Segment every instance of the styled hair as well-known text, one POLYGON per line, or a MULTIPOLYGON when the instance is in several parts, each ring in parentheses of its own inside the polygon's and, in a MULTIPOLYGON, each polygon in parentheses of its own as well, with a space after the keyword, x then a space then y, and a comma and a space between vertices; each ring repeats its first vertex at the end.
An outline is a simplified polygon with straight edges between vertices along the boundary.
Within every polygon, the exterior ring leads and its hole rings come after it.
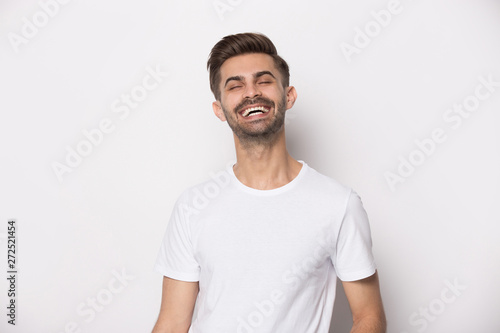
POLYGON ((209 72, 210 88, 214 95, 216 100, 220 100, 221 94, 220 87, 220 68, 227 59, 239 55, 253 53, 262 53, 270 55, 273 59, 276 67, 281 74, 283 87, 285 88, 289 86, 289 65, 278 54, 275 46, 267 36, 259 33, 240 33, 226 36, 219 41, 211 50, 207 64, 207 68, 209 72))

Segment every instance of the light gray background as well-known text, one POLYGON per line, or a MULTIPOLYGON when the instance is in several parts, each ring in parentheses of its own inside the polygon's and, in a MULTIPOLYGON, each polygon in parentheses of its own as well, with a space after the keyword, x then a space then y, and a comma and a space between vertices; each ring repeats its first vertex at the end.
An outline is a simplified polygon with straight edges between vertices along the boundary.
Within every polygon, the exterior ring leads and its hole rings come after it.
MULTIPOLYGON (((6 324, 7 280, 0 278, 0 332, 149 332, 159 311, 162 277, 152 270, 173 203, 182 190, 207 178, 234 158, 232 134, 212 113, 206 61, 211 47, 224 35, 255 30, 269 35, 291 67, 291 83, 298 91, 298 101, 287 117, 287 132, 290 153, 319 171, 350 186, 360 194, 371 221, 373 242, 390 333, 494 333, 500 331, 499 263, 500 243, 498 203, 500 198, 499 87, 455 129, 442 118, 447 110, 474 94, 480 76, 500 81, 500 2, 491 0, 461 1, 402 0, 390 23, 373 33, 370 44, 348 59, 341 50, 342 42, 353 45, 357 30, 375 22, 371 12, 386 9, 390 1, 151 1, 69 1, 44 23, 39 2, 4 0, 0 3, 0 113, 0 247, 5 254, 7 219, 18 220, 18 310, 16 327, 6 324), (51 164, 64 162, 68 146, 74 148, 86 138, 81 131, 95 129, 105 117, 115 126, 80 164, 58 181, 51 164), (399 155, 408 158, 417 148, 414 141, 428 139, 435 128, 441 128, 447 136, 411 175, 391 189, 383 174, 397 172, 399 155), (113 102, 140 85, 148 70, 157 66, 170 74, 123 120, 112 109, 113 102), (32 22, 34 14, 43 26, 16 49, 8 39, 23 33, 24 17, 32 22), (409 317, 430 305, 437 315, 416 325, 409 317), (99 296, 106 304, 91 318, 87 301, 99 296), (467 287, 455 294, 446 291, 447 281, 467 287), (113 272, 125 272, 130 278, 122 286, 115 280, 113 272), (454 300, 446 303, 440 300, 443 291, 454 300), (217 12, 214 5, 226 4, 226 12, 217 12)), ((333 332, 349 332, 350 318, 345 297, 339 289, 333 332)), ((0 267, 6 275, 6 253, 0 267)))

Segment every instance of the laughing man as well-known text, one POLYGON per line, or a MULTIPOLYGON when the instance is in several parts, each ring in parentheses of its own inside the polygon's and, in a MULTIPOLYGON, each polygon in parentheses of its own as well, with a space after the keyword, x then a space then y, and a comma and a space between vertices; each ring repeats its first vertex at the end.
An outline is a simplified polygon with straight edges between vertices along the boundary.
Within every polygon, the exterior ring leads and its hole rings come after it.
POLYGON ((366 213, 356 192, 334 180, 319 173, 302 161, 293 159, 287 151, 284 126, 285 112, 294 105, 297 95, 295 88, 289 85, 289 69, 287 63, 279 56, 273 43, 263 34, 245 33, 223 37, 212 49, 208 62, 211 89, 216 99, 212 106, 215 114, 221 121, 227 121, 234 134, 237 162, 219 175, 220 180, 203 183, 185 191, 176 203, 154 268, 164 276, 161 309, 153 333, 249 333, 253 332, 280 333, 328 333, 330 325, 335 297, 337 277, 341 280, 352 312, 353 322, 351 333, 384 333, 386 325, 376 268, 372 252, 370 229, 366 213), (204 192, 207 196, 201 205, 198 199, 204 192))

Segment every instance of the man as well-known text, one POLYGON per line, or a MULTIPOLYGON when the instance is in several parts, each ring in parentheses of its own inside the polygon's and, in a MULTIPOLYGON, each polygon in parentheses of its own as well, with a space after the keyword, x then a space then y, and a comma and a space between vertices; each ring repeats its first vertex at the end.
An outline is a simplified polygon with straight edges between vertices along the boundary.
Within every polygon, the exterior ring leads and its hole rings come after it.
POLYGON ((153 333, 181 332, 200 333, 252 332, 285 333, 328 333, 335 297, 336 277, 341 278, 353 316, 352 333, 385 333, 385 319, 374 260, 371 251, 371 237, 367 217, 358 195, 349 188, 315 171, 304 162, 293 159, 286 150, 284 123, 285 112, 293 106, 297 96, 295 88, 289 85, 289 67, 277 53, 274 44, 263 34, 244 33, 225 37, 212 48, 208 63, 211 89, 216 99, 212 110, 220 120, 227 121, 234 134, 237 162, 214 179, 185 191, 177 201, 156 263, 156 270, 164 275, 161 308, 153 333), (197 312, 193 319, 195 304, 197 312))

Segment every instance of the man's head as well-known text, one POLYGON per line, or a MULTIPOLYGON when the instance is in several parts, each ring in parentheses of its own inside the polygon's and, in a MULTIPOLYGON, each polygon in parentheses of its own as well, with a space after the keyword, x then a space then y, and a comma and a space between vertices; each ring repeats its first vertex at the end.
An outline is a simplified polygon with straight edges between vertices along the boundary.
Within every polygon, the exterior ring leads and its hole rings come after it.
POLYGON ((210 75, 211 88, 217 100, 213 103, 214 112, 221 121, 227 121, 240 143, 248 147, 256 145, 270 145, 283 135, 285 112, 293 106, 297 96, 294 87, 289 86, 289 73, 288 66, 284 60, 276 54, 276 49, 270 40, 263 35, 248 33, 224 37, 212 50, 208 64, 210 75))
POLYGON ((207 65, 209 71, 210 85, 211 90, 217 100, 221 100, 221 91, 220 86, 221 80, 220 73, 220 69, 225 61, 232 57, 245 54, 254 53, 260 53, 267 54, 272 57, 275 66, 281 74, 281 82, 284 88, 289 87, 289 68, 287 63, 277 53, 276 48, 270 39, 263 34, 253 33, 239 33, 241 34, 229 35, 223 38, 212 48, 207 65))
POLYGON ((287 63, 278 55, 272 42, 264 35, 249 33, 225 36, 213 49, 208 60, 208 66, 210 73, 210 86, 215 96, 216 100, 212 105, 215 115, 221 120, 227 122, 240 143, 247 147, 258 145, 270 145, 280 137, 284 138, 284 128, 285 112, 292 107, 297 97, 294 87, 289 86, 289 72, 287 63))

